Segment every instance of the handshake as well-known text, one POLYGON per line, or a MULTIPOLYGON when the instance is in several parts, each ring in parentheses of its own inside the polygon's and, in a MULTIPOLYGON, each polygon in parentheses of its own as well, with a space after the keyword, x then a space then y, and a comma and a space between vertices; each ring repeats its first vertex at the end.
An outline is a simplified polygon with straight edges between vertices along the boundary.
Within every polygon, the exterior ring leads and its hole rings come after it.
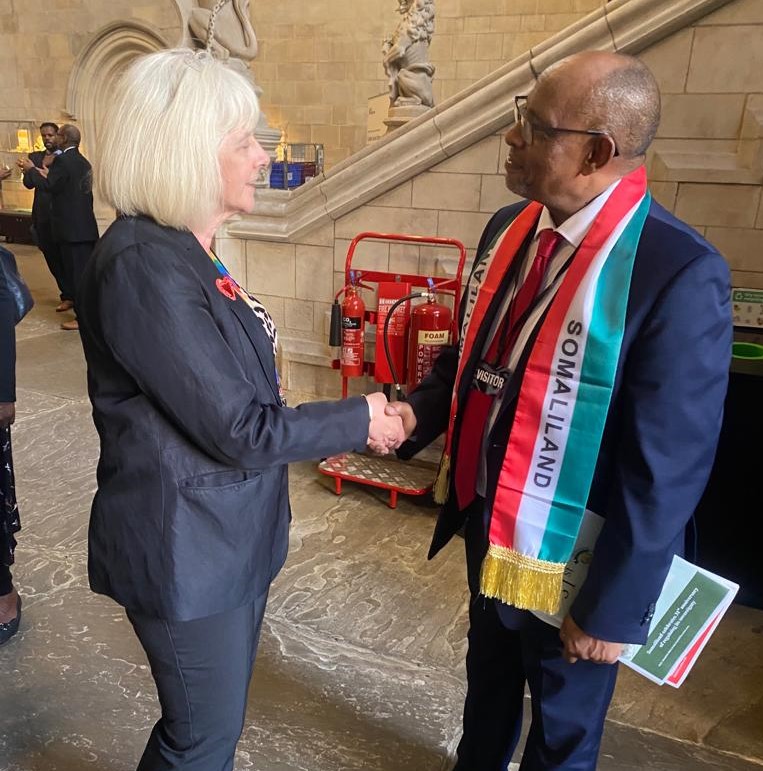
POLYGON ((367 445, 372 452, 381 455, 385 455, 396 449, 411 436, 416 426, 416 418, 410 405, 405 402, 388 402, 386 397, 381 391, 366 395, 371 412, 371 420, 369 425, 367 445))

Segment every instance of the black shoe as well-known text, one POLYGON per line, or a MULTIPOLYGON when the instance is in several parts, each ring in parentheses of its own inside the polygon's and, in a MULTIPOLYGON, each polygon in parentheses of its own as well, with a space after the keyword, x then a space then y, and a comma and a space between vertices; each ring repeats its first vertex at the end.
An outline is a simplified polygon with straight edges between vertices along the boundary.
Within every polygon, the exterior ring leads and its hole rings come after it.
POLYGON ((2 645, 18 632, 21 616, 21 597, 18 595, 17 604, 17 613, 15 618, 6 623, 0 623, 0 645, 2 645))

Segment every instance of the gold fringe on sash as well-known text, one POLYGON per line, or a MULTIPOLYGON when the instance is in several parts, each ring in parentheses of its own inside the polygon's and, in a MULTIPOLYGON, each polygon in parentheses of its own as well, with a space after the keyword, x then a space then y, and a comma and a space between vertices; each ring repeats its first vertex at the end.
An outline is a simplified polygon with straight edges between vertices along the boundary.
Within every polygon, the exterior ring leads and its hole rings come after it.
POLYGON ((518 553, 512 549, 491 544, 482 564, 480 580, 480 593, 489 598, 495 598, 520 609, 535 610, 551 614, 557 613, 560 604, 565 564, 541 560, 518 553))
POLYGON ((433 498, 436 503, 442 505, 447 501, 449 489, 450 473, 450 457, 445 451, 442 456, 433 487, 433 498))

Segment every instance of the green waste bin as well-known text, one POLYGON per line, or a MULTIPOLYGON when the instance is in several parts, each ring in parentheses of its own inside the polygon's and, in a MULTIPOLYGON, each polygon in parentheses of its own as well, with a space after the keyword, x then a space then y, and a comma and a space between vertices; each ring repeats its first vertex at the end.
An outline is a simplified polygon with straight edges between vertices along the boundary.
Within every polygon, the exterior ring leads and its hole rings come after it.
POLYGON ((732 349, 732 358, 747 361, 763 361, 763 345, 749 342, 734 342, 732 349))

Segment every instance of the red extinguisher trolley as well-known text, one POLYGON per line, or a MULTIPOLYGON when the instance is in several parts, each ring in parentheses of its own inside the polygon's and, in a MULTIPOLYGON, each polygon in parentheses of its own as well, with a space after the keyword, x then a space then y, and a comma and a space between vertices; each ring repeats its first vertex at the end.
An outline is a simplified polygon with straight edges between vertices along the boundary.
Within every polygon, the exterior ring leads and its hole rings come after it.
MULTIPOLYGON (((339 355, 332 365, 341 372, 342 398, 347 398, 349 379, 364 376, 373 377, 390 399, 401 399, 418 385, 431 370, 443 346, 458 341, 457 317, 466 250, 460 241, 449 238, 363 232, 352 241, 348 249, 345 268, 345 286, 337 293, 332 310, 330 344, 338 349, 339 355), (358 244, 364 240, 407 243, 459 250, 456 275, 448 278, 377 271, 359 271, 353 268, 353 260, 358 244), (367 344, 371 341, 365 332, 368 326, 375 327, 375 354, 370 361, 366 354, 367 344), (376 310, 368 309, 373 291, 377 297, 376 310)), ((344 480, 389 490, 389 506, 396 508, 398 493, 419 496, 430 492, 437 470, 434 464, 416 460, 402 463, 393 456, 377 456, 354 453, 344 453, 324 460, 319 465, 320 472, 334 478, 336 494, 340 494, 344 480)))

